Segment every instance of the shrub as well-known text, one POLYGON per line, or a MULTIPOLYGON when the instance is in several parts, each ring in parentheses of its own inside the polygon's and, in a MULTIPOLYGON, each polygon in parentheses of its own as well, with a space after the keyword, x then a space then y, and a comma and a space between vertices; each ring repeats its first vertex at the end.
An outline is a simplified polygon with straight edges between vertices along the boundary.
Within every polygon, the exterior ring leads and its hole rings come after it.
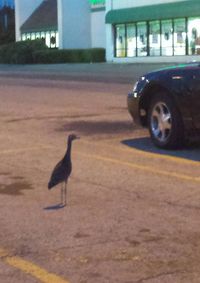
POLYGON ((34 59, 33 55, 36 50, 44 50, 48 49, 44 42, 42 40, 38 39, 36 40, 31 40, 23 41, 12 43, 7 44, 0 47, 0 63, 20 64, 29 64, 34 63, 34 59))
POLYGON ((105 62, 105 49, 101 48, 81 49, 65 49, 61 50, 55 49, 49 49, 41 39, 31 40, 17 42, 4 45, 0 47, 0 63, 21 64, 44 63, 50 64, 57 63, 82 63, 105 62))
POLYGON ((52 50, 52 49, 35 51, 34 54, 34 62, 37 63, 45 63, 49 64, 54 63, 88 63, 101 62, 105 62, 105 49, 101 48, 92 48, 90 49, 70 49, 56 50, 52 50))

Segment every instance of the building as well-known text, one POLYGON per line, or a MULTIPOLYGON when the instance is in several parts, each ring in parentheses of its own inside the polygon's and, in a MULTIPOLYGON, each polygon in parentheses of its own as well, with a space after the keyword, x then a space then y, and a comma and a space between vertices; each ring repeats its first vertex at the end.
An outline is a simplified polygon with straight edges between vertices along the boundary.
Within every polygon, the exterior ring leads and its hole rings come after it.
POLYGON ((30 39, 33 40, 37 38, 40 38, 44 40, 47 46, 51 47, 49 48, 54 48, 59 47, 58 26, 57 21, 58 23, 57 16, 57 1, 55 0, 49 0, 47 1, 43 1, 33 12, 30 17, 28 17, 26 21, 21 25, 20 30, 20 35, 22 40, 26 40, 30 39))
POLYGON ((106 5, 106 24, 107 44, 106 48, 108 61, 125 62, 145 62, 168 61, 179 61, 195 59, 196 56, 200 54, 200 0, 142 0, 138 1, 130 0, 107 0, 106 5))
POLYGON ((1 2, 0 3, 0 45, 2 45, 10 42, 14 42, 15 40, 15 16, 14 7, 12 3, 12 1, 3 1, 1 2))
POLYGON ((16 0, 16 40, 32 39, 40 37, 45 39, 48 46, 53 48, 57 47, 61 49, 102 47, 106 48, 106 57, 108 62, 144 62, 177 61, 189 61, 197 58, 200 53, 200 0, 195 0, 104 0, 16 0))
POLYGON ((14 8, 14 0, 0 0, 0 9, 4 7, 7 7, 14 8))
POLYGON ((14 31, 14 9, 10 8, 12 7, 6 6, 2 6, 4 7, 0 8, 0 34, 3 33, 8 32, 12 27, 14 31))
POLYGON ((8 30, 12 27, 14 31, 14 0, 0 0, 0 33, 10 31, 8 30))
POLYGON ((106 47, 105 12, 105 0, 28 0, 15 0, 16 20, 16 41, 22 40, 39 38, 43 38, 48 46, 52 48, 57 47, 61 49, 68 48, 68 49, 75 48, 81 48, 106 47))

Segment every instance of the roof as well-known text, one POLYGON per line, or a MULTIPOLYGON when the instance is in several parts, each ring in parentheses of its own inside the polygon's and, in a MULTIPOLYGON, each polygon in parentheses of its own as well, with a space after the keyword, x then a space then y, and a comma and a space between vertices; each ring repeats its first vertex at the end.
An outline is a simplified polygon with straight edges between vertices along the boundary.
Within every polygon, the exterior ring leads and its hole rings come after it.
POLYGON ((153 5, 143 6, 132 8, 119 9, 115 10, 111 10, 107 13, 106 18, 106 23, 110 23, 114 24, 121 23, 126 23, 140 21, 160 20, 165 19, 178 18, 192 16, 199 16, 200 12, 200 0, 184 0, 186 1, 168 3, 153 5))
POLYGON ((57 22, 57 0, 44 0, 41 4, 31 15, 24 23, 21 27, 21 32, 32 32, 50 30, 57 30, 58 25, 57 22))

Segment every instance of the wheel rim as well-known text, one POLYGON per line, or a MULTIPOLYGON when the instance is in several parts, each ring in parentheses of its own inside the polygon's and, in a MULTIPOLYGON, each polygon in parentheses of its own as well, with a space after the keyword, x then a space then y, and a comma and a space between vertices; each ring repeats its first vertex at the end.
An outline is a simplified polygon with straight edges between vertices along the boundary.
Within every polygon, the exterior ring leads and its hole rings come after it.
POLYGON ((170 111, 166 104, 162 102, 158 102, 153 108, 151 116, 151 130, 154 137, 159 141, 163 143, 165 143, 168 139, 170 135, 172 126, 172 116, 170 111))

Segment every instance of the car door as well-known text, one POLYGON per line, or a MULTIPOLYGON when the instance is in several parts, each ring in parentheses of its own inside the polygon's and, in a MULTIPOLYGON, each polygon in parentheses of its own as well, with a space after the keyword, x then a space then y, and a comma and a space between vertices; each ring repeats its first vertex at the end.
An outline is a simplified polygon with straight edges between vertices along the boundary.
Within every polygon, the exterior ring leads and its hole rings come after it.
POLYGON ((190 83, 191 99, 191 103, 190 108, 191 106, 191 111, 194 123, 197 128, 200 128, 200 67, 198 67, 198 68, 192 71, 190 77, 191 78, 190 83))

